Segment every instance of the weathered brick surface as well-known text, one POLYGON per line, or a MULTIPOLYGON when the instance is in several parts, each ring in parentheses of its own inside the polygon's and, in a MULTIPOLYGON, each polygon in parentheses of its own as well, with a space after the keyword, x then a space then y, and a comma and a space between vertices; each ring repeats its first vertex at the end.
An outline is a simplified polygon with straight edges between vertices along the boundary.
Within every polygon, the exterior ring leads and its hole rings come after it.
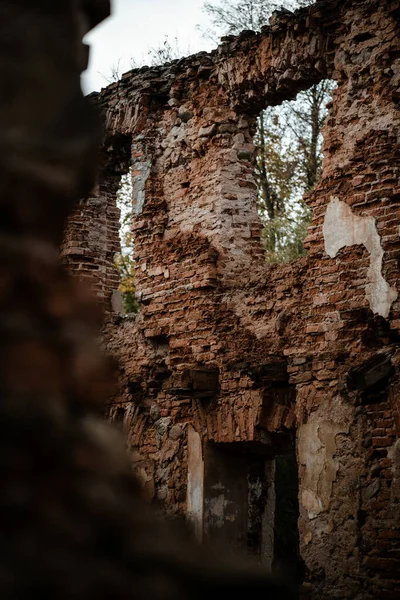
POLYGON ((400 326, 400 303, 397 299, 400 203, 399 160, 400 42, 398 1, 342 1, 320 2, 293 15, 276 16, 260 35, 249 33, 227 39, 214 53, 199 55, 161 67, 130 72, 95 98, 104 112, 107 136, 105 152, 111 139, 131 138, 133 151, 108 162, 101 176, 99 212, 89 200, 81 205, 68 234, 64 252, 72 269, 92 279, 107 304, 116 281, 107 268, 116 245, 116 214, 113 199, 117 179, 131 157, 134 181, 136 281, 141 310, 137 318, 111 318, 105 332, 105 343, 120 362, 120 392, 110 407, 110 417, 124 422, 132 454, 148 498, 162 500, 170 512, 185 512, 187 476, 187 430, 190 423, 204 442, 256 442, 278 450, 289 436, 296 434, 300 487, 300 522, 301 550, 317 598, 399 598, 399 524, 400 468, 397 340, 400 326), (324 129, 324 159, 322 179, 306 200, 314 215, 307 239, 308 256, 284 267, 264 265, 253 172, 253 137, 257 112, 268 104, 277 104, 326 77, 338 82, 324 129), (388 353, 393 369, 372 383, 349 384, 348 374, 384 351, 388 353), (218 391, 209 395, 184 387, 187 370, 218 372, 218 391), (99 232, 96 240, 90 238, 90 230, 99 232))
POLYGON ((89 283, 97 299, 107 311, 111 309, 112 294, 117 288, 119 284, 118 272, 115 267, 114 258, 116 252, 120 251, 119 228, 119 222, 120 212, 116 205, 116 194, 119 188, 121 177, 130 167, 125 153, 130 150, 130 139, 123 136, 116 136, 106 140, 101 153, 99 181, 89 197, 81 201, 68 218, 68 222, 60 254, 62 263, 82 280, 89 283))

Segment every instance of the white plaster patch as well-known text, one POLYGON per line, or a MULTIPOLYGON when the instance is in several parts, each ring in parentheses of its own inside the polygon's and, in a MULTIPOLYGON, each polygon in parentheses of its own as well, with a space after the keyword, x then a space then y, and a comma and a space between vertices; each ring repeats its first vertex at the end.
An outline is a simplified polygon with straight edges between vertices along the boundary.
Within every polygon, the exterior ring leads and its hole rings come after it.
POLYGON ((321 500, 313 490, 306 489, 302 491, 301 499, 301 503, 308 513, 310 519, 314 519, 322 512, 324 508, 321 500))
POLYGON ((187 511, 188 519, 193 523, 197 540, 202 541, 203 523, 203 507, 204 485, 204 463, 202 453, 202 445, 200 435, 189 425, 188 432, 188 470, 187 493, 187 511))
POLYGON ((151 171, 152 164, 150 159, 143 159, 143 160, 135 162, 133 166, 132 187, 132 193, 134 213, 137 215, 142 213, 145 202, 145 190, 147 181, 151 171))
POLYGON ((322 513, 329 509, 332 494, 333 484, 336 480, 339 464, 336 456, 337 448, 336 438, 340 434, 348 434, 349 428, 344 410, 339 400, 335 400, 335 408, 327 406, 321 408, 321 413, 318 411, 312 414, 308 423, 302 425, 299 430, 298 445, 298 452, 299 464, 301 469, 300 474, 301 481, 300 488, 300 503, 307 512, 310 520, 314 520, 322 513))
POLYGON ((366 297, 373 312, 385 318, 388 317, 392 304, 398 297, 397 290, 389 286, 382 274, 382 264, 384 252, 381 245, 380 237, 376 228, 375 218, 371 217, 361 217, 352 213, 351 209, 347 204, 336 197, 332 197, 327 209, 323 227, 323 234, 325 242, 325 249, 328 255, 333 259, 344 246, 364 245, 370 255, 370 266, 368 270, 369 283, 366 287, 366 297))

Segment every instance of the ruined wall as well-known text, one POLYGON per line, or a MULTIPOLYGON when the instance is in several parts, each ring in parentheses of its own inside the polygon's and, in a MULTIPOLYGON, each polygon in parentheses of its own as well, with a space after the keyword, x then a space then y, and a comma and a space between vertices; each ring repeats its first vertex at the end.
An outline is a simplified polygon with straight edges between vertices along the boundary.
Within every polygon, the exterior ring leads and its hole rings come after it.
POLYGON ((129 158, 131 142, 131 136, 116 135, 105 139, 100 154, 100 164, 99 177, 95 187, 88 198, 82 199, 69 216, 65 234, 61 248, 60 255, 61 260, 68 270, 90 285, 98 302, 108 311, 119 307, 117 290, 119 283, 118 273, 114 263, 115 254, 120 251, 119 226, 120 211, 116 205, 116 197, 121 181, 121 176, 129 172, 130 162, 129 158))
POLYGON ((293 599, 292 590, 253 568, 208 552, 165 521, 158 520, 154 511, 144 502, 124 448, 123 437, 104 418, 104 407, 114 387, 111 365, 96 343, 100 312, 88 288, 69 276, 59 263, 59 251, 68 217, 81 196, 89 196, 95 181, 98 145, 101 141, 100 122, 80 90, 80 73, 87 67, 88 51, 81 37, 110 14, 109 0, 62 0, 58 2, 17 0, 0 3, 0 77, 7 85, 0 97, 0 212, 1 280, 0 357, 0 597, 4 600, 30 598, 140 600, 196 600, 248 594, 276 599, 293 599))
MULTIPOLYGON (((398 598, 400 593, 399 525, 398 370, 397 340, 400 326, 398 292, 400 192, 399 180, 400 66, 399 9, 396 1, 325 1, 295 13, 275 16, 261 34, 246 32, 237 38, 227 38, 213 54, 204 53, 160 67, 129 72, 97 97, 106 123, 107 139, 132 136, 132 147, 114 164, 132 162, 137 296, 142 309, 136 318, 111 317, 105 335, 109 351, 119 359, 121 391, 110 406, 110 416, 124 423, 135 464, 148 498, 161 500, 171 513, 183 514, 187 505, 188 464, 193 466, 197 480, 201 478, 205 448, 211 443, 243 446, 249 452, 271 457, 289 448, 296 436, 299 474, 300 530, 301 551, 316 598, 398 598), (266 266, 263 259, 253 168, 255 120, 260 109, 290 98, 326 77, 338 82, 325 126, 323 175, 315 191, 305 198, 314 215, 305 244, 310 254, 289 266, 266 266), (193 442, 193 430, 201 442, 193 442)), ((98 256, 96 246, 77 229, 76 246, 98 256)), ((195 508, 198 529, 205 514, 192 495, 188 505, 195 508)), ((110 279, 103 294, 110 299, 114 288, 110 279)), ((205 491, 199 481, 188 489, 205 491)), ((83 202, 81 215, 92 214, 83 202)))

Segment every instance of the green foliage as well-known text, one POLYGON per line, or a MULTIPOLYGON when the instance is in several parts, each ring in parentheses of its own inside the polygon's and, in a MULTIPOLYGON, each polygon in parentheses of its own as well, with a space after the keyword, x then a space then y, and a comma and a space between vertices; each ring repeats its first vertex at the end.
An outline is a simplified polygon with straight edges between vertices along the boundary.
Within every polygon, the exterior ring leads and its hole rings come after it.
POLYGON ((268 263, 286 263, 291 262, 296 259, 305 254, 303 242, 307 234, 308 228, 310 224, 310 211, 304 205, 299 212, 293 217, 289 217, 286 215, 279 216, 272 220, 265 220, 264 227, 262 233, 263 240, 266 253, 266 259, 268 263))
POLYGON ((255 174, 258 190, 259 211, 262 218, 271 220, 285 213, 291 202, 294 194, 299 195, 302 191, 302 171, 300 165, 301 157, 298 148, 289 142, 285 135, 285 126, 280 115, 274 109, 270 108, 262 112, 258 120, 258 126, 254 141, 256 148, 256 163, 255 174))
POLYGON ((124 238, 124 246, 121 252, 117 253, 114 260, 120 276, 120 280, 119 291, 123 294, 124 313, 138 313, 139 307, 135 295, 135 262, 133 258, 133 250, 132 235, 128 233, 124 238))
POLYGON ((260 116, 256 135, 254 140, 257 150, 255 175, 258 187, 258 205, 260 217, 263 224, 262 236, 266 253, 267 263, 290 262, 304 254, 303 240, 306 236, 311 217, 311 213, 302 200, 303 193, 307 187, 306 182, 307 176, 304 167, 304 155, 299 145, 294 143, 287 135, 286 130, 287 125, 285 116, 270 108, 264 111, 260 116))

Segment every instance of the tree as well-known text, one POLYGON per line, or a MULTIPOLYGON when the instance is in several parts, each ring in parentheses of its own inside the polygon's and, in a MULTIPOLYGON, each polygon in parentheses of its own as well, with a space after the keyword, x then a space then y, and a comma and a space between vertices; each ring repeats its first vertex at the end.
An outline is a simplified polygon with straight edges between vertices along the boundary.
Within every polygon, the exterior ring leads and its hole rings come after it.
POLYGON ((258 210, 263 223, 262 236, 266 252, 266 258, 268 262, 288 262, 295 259, 303 253, 303 247, 302 243, 306 234, 309 221, 309 212, 303 203, 299 201, 303 192, 303 175, 299 159, 299 152, 285 135, 285 121, 280 114, 271 109, 262 112, 258 120, 258 126, 254 142, 257 148, 256 157, 255 175, 258 189, 258 210))
MULTIPOLYGON (((259 211, 264 227, 263 236, 268 262, 286 262, 304 254, 303 242, 311 216, 302 199, 303 193, 314 189, 320 175, 322 159, 321 147, 322 145, 321 130, 326 114, 326 107, 332 88, 331 82, 325 81, 298 95, 294 102, 286 102, 280 107, 270 107, 263 111, 258 120, 255 142, 257 153, 255 174, 258 187, 258 197, 259 211)), ((259 30, 266 24, 273 11, 282 7, 282 2, 277 3, 273 0, 220 0, 220 2, 205 2, 203 7, 211 22, 211 29, 207 30, 206 35, 214 39, 217 31, 221 34, 237 34, 244 29, 259 30)), ((310 4, 310 0, 285 0, 283 9, 293 9, 310 4)))
POLYGON ((135 263, 133 255, 134 245, 134 241, 132 231, 132 187, 131 172, 121 177, 121 182, 119 190, 117 194, 117 205, 121 212, 120 225, 121 252, 115 255, 115 264, 120 276, 120 283, 119 290, 122 294, 125 313, 138 313, 139 307, 135 295, 135 263))

